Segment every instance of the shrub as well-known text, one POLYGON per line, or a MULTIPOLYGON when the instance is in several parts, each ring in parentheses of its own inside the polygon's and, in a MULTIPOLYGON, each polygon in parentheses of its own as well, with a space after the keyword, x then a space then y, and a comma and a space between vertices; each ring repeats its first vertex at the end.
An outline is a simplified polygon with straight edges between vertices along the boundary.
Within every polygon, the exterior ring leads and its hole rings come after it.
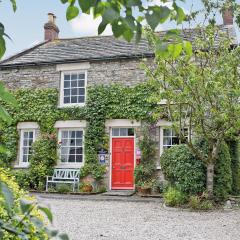
POLYGON ((68 184, 60 183, 62 184, 57 184, 56 187, 56 191, 59 193, 68 193, 72 191, 72 189, 70 185, 68 184))
POLYGON ((53 173, 53 169, 57 162, 57 144, 55 135, 41 134, 41 135, 33 144, 33 148, 32 146, 33 151, 31 156, 30 159, 30 176, 32 184, 34 188, 34 189, 43 190, 45 185, 47 175, 52 175, 53 173))
POLYGON ((190 196, 189 201, 189 206, 190 208, 195 209, 195 210, 200 208, 201 200, 199 196, 190 196))
POLYGON ((219 156, 216 162, 215 166, 214 175, 215 173, 214 180, 214 195, 217 201, 223 201, 227 199, 229 193, 231 192, 232 188, 232 178, 231 163, 231 159, 228 146, 224 141, 221 145, 221 150, 219 154, 219 156))
POLYGON ((21 188, 25 190, 29 190, 31 187, 31 181, 30 174, 29 170, 15 170, 14 169, 13 174, 15 177, 17 183, 20 187, 21 188))
MULTIPOLYGON (((0 168, 0 184, 2 183, 6 184, 10 191, 12 192, 14 200, 14 204, 12 207, 12 213, 18 209, 20 205, 20 201, 21 197, 26 199, 25 192, 19 188, 18 184, 15 182, 15 178, 11 175, 10 171, 2 168, 0 168)), ((4 202, 3 194, 0 191, 0 219, 3 223, 4 224, 10 224, 13 220, 11 215, 8 214, 8 210, 4 202)), ((37 234, 36 229, 33 223, 29 222, 28 221, 29 227, 31 230, 28 235, 28 239, 35 239, 34 236, 39 236, 38 240, 39 239, 48 239, 44 233, 43 231, 42 231, 37 234)), ((9 233, 4 230, 3 233, 3 240, 16 240, 21 238, 16 237, 15 234, 9 233)), ((43 220, 43 218, 37 210, 32 211, 32 217, 34 217, 39 220, 43 220)), ((18 212, 18 217, 22 217, 22 213, 18 212)), ((20 223, 18 231, 19 230, 23 227, 20 223)), ((1 223, 0 225, 0 234, 1 232, 1 223)), ((10 202, 6 203, 10 205, 10 202)), ((14 221, 16 221, 17 217, 16 219, 14 221)), ((0 236, 1 238, 1 233, 0 236)))
POLYGON ((235 194, 240 194, 240 147, 239 140, 234 140, 236 141, 232 141, 228 142, 228 144, 230 152, 231 159, 232 177, 233 182, 232 185, 232 193, 235 194))
POLYGON ((186 145, 177 145, 165 150, 160 158, 162 170, 165 177, 171 184, 175 185, 182 191, 187 194, 194 194, 199 193, 203 191, 205 187, 206 177, 206 171, 204 166, 202 162, 195 157, 191 152, 186 145))
POLYGON ((164 194, 164 198, 166 205, 171 206, 180 206, 186 202, 186 195, 181 191, 176 188, 172 187, 169 187, 165 193, 164 194))

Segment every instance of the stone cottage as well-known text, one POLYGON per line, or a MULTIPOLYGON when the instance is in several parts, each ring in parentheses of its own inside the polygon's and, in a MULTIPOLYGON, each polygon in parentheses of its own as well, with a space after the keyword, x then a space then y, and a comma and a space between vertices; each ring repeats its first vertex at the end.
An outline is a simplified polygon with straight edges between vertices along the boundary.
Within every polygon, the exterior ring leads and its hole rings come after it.
MULTIPOLYGON (((115 84, 131 87, 137 86, 147 80, 144 71, 138 66, 143 58, 151 61, 154 55, 145 39, 141 40, 139 44, 128 43, 123 40, 116 39, 112 36, 102 36, 62 39, 58 36, 59 30, 55 22, 56 17, 50 13, 48 23, 44 24, 45 38, 42 43, 0 62, 0 79, 11 89, 23 88, 28 89, 48 89, 52 88, 58 90, 58 103, 55 108, 63 108, 84 107, 88 99, 88 88, 100 85, 107 86, 115 84)), ((99 163, 107 165, 106 181, 109 189, 134 189, 134 168, 141 157, 141 153, 138 148, 138 139, 142 122, 135 119, 120 119, 105 119, 105 131, 109 138, 108 150, 103 153, 99 152, 99 163)), ((84 148, 85 132, 89 122, 85 119, 73 119, 69 120, 59 119, 54 124, 60 145, 58 150, 59 158, 56 168, 78 169, 84 166, 85 160, 84 148)), ((14 168, 28 168, 32 145, 41 130, 38 122, 29 119, 18 123, 16 126, 19 136, 17 159, 14 163, 14 168)), ((154 132, 159 157, 165 149, 179 143, 179 139, 170 127, 171 123, 160 119, 154 132)), ((226 14, 222 28, 233 35, 233 19, 226 14)), ((160 169, 158 161, 155 169, 160 169)))

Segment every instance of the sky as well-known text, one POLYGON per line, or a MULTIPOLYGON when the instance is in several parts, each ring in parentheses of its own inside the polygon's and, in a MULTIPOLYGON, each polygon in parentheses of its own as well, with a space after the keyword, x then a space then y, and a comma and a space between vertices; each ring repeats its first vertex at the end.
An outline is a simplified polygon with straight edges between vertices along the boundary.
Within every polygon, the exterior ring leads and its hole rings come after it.
MULTIPOLYGON (((68 38, 97 35, 97 27, 101 20, 102 19, 93 20, 91 16, 82 14, 75 19, 69 22, 66 19, 66 11, 67 5, 63 5, 60 0, 17 0, 17 10, 14 14, 9 0, 0 1, 0 10, 1 12, 0 21, 5 25, 6 33, 11 37, 12 41, 7 40, 7 50, 4 58, 36 45, 44 40, 44 31, 43 26, 47 21, 47 13, 52 12, 57 16, 57 24, 60 30, 59 38, 68 38)), ((201 0, 186 0, 185 3, 180 4, 186 11, 190 11, 191 7, 195 9, 201 9, 201 0)), ((160 26, 157 30, 164 30, 172 27, 172 23, 168 23, 160 26)), ((105 35, 110 35, 112 34, 110 26, 104 32, 105 35)), ((222 19, 218 16, 218 22, 221 23, 222 19)))

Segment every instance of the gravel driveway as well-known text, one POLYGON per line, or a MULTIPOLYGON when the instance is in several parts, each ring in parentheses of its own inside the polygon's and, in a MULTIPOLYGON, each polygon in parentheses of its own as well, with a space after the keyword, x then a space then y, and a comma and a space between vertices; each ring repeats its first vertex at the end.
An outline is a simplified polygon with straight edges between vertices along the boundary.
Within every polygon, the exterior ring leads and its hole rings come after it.
POLYGON ((164 240, 204 240, 240 240, 240 211, 225 211, 202 213, 183 211, 173 211, 163 208, 160 203, 154 202, 140 202, 102 201, 67 199, 62 199, 40 198, 40 201, 50 206, 54 214, 54 226, 63 232, 67 232, 72 240, 164 240))

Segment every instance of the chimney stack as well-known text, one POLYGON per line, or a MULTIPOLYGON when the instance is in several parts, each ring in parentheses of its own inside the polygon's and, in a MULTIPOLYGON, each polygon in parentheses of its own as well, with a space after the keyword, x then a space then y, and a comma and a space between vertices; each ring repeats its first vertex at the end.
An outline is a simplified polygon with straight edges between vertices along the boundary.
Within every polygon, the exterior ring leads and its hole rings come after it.
POLYGON ((227 9, 223 9, 222 15, 223 19, 223 24, 226 26, 233 25, 233 10, 228 8, 229 9, 225 8, 227 9))
POLYGON ((48 13, 48 21, 44 26, 44 37, 45 41, 50 41, 48 40, 52 41, 56 39, 58 39, 59 29, 56 24, 56 16, 52 13, 48 13))

